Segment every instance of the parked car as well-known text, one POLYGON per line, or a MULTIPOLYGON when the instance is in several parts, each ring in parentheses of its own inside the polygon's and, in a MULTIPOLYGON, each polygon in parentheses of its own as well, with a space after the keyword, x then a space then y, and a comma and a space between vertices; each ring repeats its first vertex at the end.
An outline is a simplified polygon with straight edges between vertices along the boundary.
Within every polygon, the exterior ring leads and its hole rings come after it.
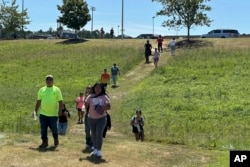
POLYGON ((200 37, 203 38, 228 38, 235 37, 239 37, 240 35, 238 31, 239 30, 231 29, 217 29, 213 30, 207 33, 208 34, 204 34, 200 37))
MULTIPOLYGON (((131 39, 134 38, 128 35, 123 34, 123 39, 131 39)), ((122 37, 122 35, 119 35, 115 37, 121 39, 122 37)))
POLYGON ((74 33, 76 32, 62 32, 60 36, 60 38, 65 39, 80 39, 80 37, 76 34, 74 33))
POLYGON ((153 34, 141 34, 136 37, 138 39, 157 39, 159 35, 153 34))

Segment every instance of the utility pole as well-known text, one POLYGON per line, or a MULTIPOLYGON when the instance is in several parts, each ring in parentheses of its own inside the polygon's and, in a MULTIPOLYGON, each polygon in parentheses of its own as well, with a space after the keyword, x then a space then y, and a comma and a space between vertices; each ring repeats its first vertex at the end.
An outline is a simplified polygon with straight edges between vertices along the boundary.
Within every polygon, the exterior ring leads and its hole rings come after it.
POLYGON ((23 14, 24 10, 24 0, 22 0, 22 31, 23 37, 25 40, 24 27, 24 18, 23 14))
POLYGON ((91 6, 91 10, 92 14, 91 19, 92 20, 91 27, 91 35, 93 32, 93 19, 94 15, 93 17, 93 11, 97 10, 96 9, 95 7, 91 6))
POLYGON ((154 34, 154 22, 155 16, 152 17, 153 21, 153 36, 154 34))
POLYGON ((124 0, 122 0, 122 15, 121 28, 121 39, 123 39, 124 33, 124 23, 123 25, 124 21, 124 0))

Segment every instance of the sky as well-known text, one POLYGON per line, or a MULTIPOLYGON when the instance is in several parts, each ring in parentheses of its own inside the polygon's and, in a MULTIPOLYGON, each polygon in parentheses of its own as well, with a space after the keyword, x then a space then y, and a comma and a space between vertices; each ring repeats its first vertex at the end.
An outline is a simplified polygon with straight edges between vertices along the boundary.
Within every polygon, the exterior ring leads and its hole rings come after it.
MULTIPOLYGON (((162 26, 163 21, 169 19, 165 16, 156 16, 156 12, 160 11, 162 7, 161 3, 157 2, 152 2, 152 0, 124 0, 123 11, 123 16, 124 34, 134 37, 138 36, 140 34, 146 33, 162 35, 187 35, 187 28, 185 27, 179 30, 170 29, 162 26)), ((190 31, 190 35, 199 35, 207 33, 213 29, 223 28, 232 29, 237 29, 240 34, 250 34, 250 23, 249 14, 250 0, 212 0, 206 4, 213 8, 211 11, 207 12, 208 17, 213 21, 209 27, 205 26, 194 26, 190 31)), ((46 31, 51 27, 55 30, 57 29, 57 18, 61 15, 57 8, 57 5, 62 5, 63 0, 16 0, 21 12, 23 2, 24 9, 27 9, 31 23, 26 26, 26 30, 37 31, 41 30, 46 31)), ((95 7, 95 11, 93 11, 93 30, 103 28, 105 32, 109 32, 112 27, 116 36, 121 34, 122 12, 122 0, 85 0, 87 3, 89 8, 95 7)), ((90 31, 92 26, 92 21, 89 21, 83 28, 90 31)), ((68 29, 65 26, 64 29, 68 29)), ((90 14, 92 15, 91 9, 90 14)))

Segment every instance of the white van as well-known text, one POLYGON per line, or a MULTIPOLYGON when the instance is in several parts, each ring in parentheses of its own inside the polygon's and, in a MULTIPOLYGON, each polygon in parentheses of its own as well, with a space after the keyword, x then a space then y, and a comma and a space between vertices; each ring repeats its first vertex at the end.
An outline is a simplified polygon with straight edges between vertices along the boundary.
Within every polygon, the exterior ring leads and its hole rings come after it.
POLYGON ((207 33, 208 34, 204 34, 200 37, 203 38, 226 38, 239 37, 240 35, 238 31, 239 30, 231 29, 216 29, 214 30, 213 30, 207 33))

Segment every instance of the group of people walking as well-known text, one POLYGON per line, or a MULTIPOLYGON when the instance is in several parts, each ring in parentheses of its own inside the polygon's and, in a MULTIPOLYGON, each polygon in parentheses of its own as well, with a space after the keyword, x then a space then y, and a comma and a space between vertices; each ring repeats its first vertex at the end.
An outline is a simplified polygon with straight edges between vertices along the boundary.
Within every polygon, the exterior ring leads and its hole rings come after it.
MULTIPOLYGON (((103 138, 105 138, 107 130, 111 129, 111 120, 110 116, 107 111, 111 108, 110 100, 108 95, 106 93, 106 88, 112 78, 113 87, 117 87, 117 75, 120 75, 120 71, 115 62, 110 70, 111 70, 111 78, 106 69, 104 71, 101 75, 100 82, 95 83, 93 86, 87 86, 84 92, 80 92, 78 97, 76 99, 76 108, 78 116, 78 123, 85 123, 86 148, 92 149, 91 155, 101 157, 102 155, 101 149, 102 147, 103 138)), ((38 112, 39 110, 39 119, 40 123, 42 144, 38 146, 40 149, 48 147, 48 127, 51 130, 54 141, 55 148, 59 143, 59 139, 58 135, 64 135, 66 134, 68 118, 70 118, 70 112, 66 108, 66 106, 63 102, 63 97, 60 88, 54 85, 54 77, 51 75, 47 75, 45 78, 46 85, 39 89, 36 103, 35 108, 33 113, 36 120, 38 112)))
MULTIPOLYGON (((148 64, 150 63, 149 58, 149 56, 153 55, 153 59, 154 63, 156 69, 157 68, 160 55, 163 51, 163 38, 160 34, 156 41, 157 43, 157 48, 154 49, 154 53, 152 55, 152 46, 148 39, 144 45, 145 53, 145 63, 148 64)), ((175 54, 175 49, 176 43, 175 38, 172 38, 172 39, 169 44, 170 49, 171 51, 171 55, 174 56, 175 54)))
MULTIPOLYGON (((117 78, 120 74, 120 70, 115 62, 110 70, 111 76, 108 73, 106 68, 102 73, 99 81, 92 86, 87 86, 84 92, 80 92, 78 97, 76 99, 76 107, 78 118, 78 123, 85 123, 86 148, 92 149, 91 155, 98 157, 102 157, 102 153, 101 151, 103 142, 103 138, 105 138, 107 130, 111 128, 111 121, 110 116, 107 111, 111 109, 110 99, 106 92, 107 87, 112 79, 113 88, 117 87, 117 78)), ((67 122, 71 115, 63 101, 63 97, 60 88, 54 85, 54 77, 48 74, 45 78, 46 85, 40 88, 37 94, 37 100, 33 114, 35 119, 37 118, 37 114, 39 109, 39 117, 42 143, 38 148, 44 148, 48 147, 48 127, 51 130, 54 141, 54 147, 58 146, 59 142, 59 138, 58 135, 65 135, 68 126, 67 122)), ((136 141, 144 141, 144 121, 141 110, 136 110, 136 115, 132 117, 130 124, 132 127, 132 132, 134 133, 136 141)), ((157 68, 157 63, 159 60, 160 52, 163 52, 162 45, 163 39, 160 35, 158 40, 157 38, 158 45, 153 54, 151 52, 152 46, 147 39, 145 46, 145 63, 149 63, 149 56, 153 55, 155 68, 157 68)), ((175 39, 173 38, 169 45, 171 50, 171 55, 174 55, 175 47, 175 39)))

